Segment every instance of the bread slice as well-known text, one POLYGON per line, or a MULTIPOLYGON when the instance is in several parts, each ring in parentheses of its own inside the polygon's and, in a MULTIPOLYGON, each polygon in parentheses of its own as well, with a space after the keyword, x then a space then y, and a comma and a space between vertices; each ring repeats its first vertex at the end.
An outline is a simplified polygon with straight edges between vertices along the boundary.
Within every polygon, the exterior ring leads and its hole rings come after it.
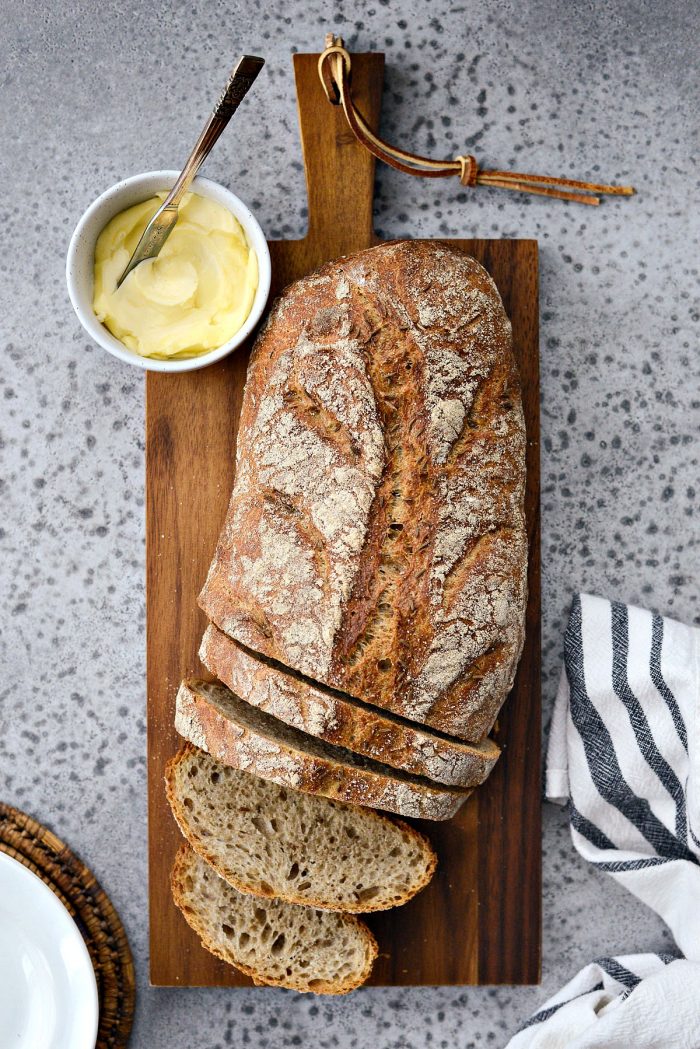
POLYGON ((299 906, 278 900, 263 900, 240 893, 229 885, 198 855, 184 843, 176 857, 171 877, 171 884, 174 901, 207 950, 251 977, 256 984, 287 987, 298 991, 337 995, 349 992, 367 980, 377 953, 376 941, 365 924, 353 916, 299 906))
POLYGON ((248 703, 313 736, 400 769, 451 786, 477 786, 487 778, 500 753, 499 747, 489 738, 475 745, 455 739, 371 706, 344 694, 317 684, 271 660, 247 649, 210 624, 203 637, 199 657, 208 670, 248 703))
POLYGON ((412 828, 379 813, 322 797, 297 792, 217 762, 208 754, 188 744, 166 766, 166 793, 176 821, 191 847, 239 892, 343 912, 367 912, 403 905, 430 881, 438 860, 428 840, 412 828))
POLYGON ((175 726, 180 735, 225 764, 253 773, 264 779, 311 794, 318 794, 354 804, 383 809, 405 816, 437 820, 447 819, 454 815, 469 794, 467 790, 443 786, 427 779, 402 772, 318 740, 249 705, 220 683, 189 681, 181 684, 176 700, 175 726))

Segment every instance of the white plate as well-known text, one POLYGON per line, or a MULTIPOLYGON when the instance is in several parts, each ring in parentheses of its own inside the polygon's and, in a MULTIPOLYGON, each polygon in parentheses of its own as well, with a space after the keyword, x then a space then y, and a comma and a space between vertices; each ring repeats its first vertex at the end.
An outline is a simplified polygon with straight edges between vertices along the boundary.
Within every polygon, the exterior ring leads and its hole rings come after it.
POLYGON ((94 1049, 98 1020, 98 1001, 95 975, 86 945, 75 923, 61 902, 44 882, 19 862, 0 852, 0 1028, 2 1049, 94 1049))

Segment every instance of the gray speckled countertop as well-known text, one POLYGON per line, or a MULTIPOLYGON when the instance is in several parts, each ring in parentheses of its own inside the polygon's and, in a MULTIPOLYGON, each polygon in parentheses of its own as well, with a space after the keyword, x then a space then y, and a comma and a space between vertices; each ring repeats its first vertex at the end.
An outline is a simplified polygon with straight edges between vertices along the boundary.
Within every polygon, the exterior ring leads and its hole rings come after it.
POLYGON ((542 988, 364 990, 342 1000, 308 999, 278 990, 156 990, 148 987, 144 646, 143 377, 90 344, 69 307, 63 275, 66 243, 81 212, 97 194, 124 175, 176 165, 183 159, 234 56, 245 49, 269 60, 253 96, 208 162, 206 173, 232 187, 253 207, 269 235, 293 237, 304 232, 305 201, 289 50, 318 50, 327 28, 337 27, 353 49, 382 49, 387 57, 383 128, 389 136, 436 156, 471 149, 488 164, 637 184, 639 196, 594 209, 447 183, 422 182, 381 169, 377 178, 376 223, 382 235, 517 236, 538 238, 541 250, 541 307, 545 705, 551 705, 561 657, 562 629, 573 590, 583 589, 640 603, 687 621, 698 621, 697 427, 700 403, 697 334, 699 321, 697 175, 692 163, 699 105, 694 48, 700 21, 692 0, 622 0, 572 4, 569 0, 357 1, 288 0, 257 4, 197 0, 193 3, 3 1, 0 67, 3 107, 0 185, 2 366, 0 372, 1 605, 0 796, 50 824, 93 868, 122 914, 134 950, 139 984, 134 1049, 213 1049, 225 1046, 418 1047, 502 1045, 521 1020, 582 965, 598 955, 668 946, 669 935, 655 916, 605 876, 588 869, 571 846, 565 813, 545 805, 543 979, 542 988))

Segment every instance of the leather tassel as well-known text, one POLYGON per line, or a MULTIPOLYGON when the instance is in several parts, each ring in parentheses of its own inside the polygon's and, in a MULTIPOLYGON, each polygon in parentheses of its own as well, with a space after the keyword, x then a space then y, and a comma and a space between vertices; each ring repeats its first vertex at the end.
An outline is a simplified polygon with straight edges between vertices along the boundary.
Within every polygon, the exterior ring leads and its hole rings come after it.
POLYGON ((482 170, 473 155, 461 155, 451 159, 438 161, 402 150, 386 142, 373 132, 352 99, 350 82, 351 56, 345 48, 341 37, 327 34, 325 49, 318 59, 319 75, 327 97, 332 104, 342 105, 348 123, 357 140, 378 159, 404 173, 430 178, 458 177, 463 186, 488 186, 533 194, 595 206, 600 205, 600 195, 632 196, 636 191, 632 186, 618 186, 547 176, 496 170, 482 170))

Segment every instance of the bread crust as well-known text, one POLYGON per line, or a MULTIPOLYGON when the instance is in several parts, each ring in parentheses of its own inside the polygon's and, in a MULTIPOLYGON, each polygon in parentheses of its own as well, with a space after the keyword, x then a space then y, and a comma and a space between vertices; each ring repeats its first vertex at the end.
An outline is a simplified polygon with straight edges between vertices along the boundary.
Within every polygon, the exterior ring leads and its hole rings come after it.
POLYGON ((454 736, 477 742, 487 736, 513 681, 524 638, 527 544, 524 514, 525 430, 509 322, 494 283, 477 261, 437 243, 403 242, 379 246, 336 261, 289 287, 277 301, 253 351, 244 396, 238 442, 236 480, 226 522, 199 603, 215 624, 237 641, 319 682, 454 736))
POLYGON ((351 924, 362 938, 366 949, 365 966, 355 979, 345 981, 339 984, 323 983, 312 992, 299 980, 292 976, 285 980, 265 977, 259 970, 234 960, 211 939, 197 913, 187 903, 186 879, 193 851, 185 841, 177 852, 171 874, 171 889, 174 901, 186 921, 199 937, 203 947, 214 955, 250 977, 257 986, 281 986, 303 993, 316 993, 337 996, 347 994, 366 982, 370 974, 378 953, 377 942, 370 930, 361 920, 352 915, 339 913, 337 917, 340 922, 351 924))
POLYGON ((175 727, 181 736, 223 763, 302 792, 320 795, 352 804, 381 809, 404 817, 435 820, 447 820, 455 814, 470 794, 469 790, 441 785, 388 767, 316 740, 247 705, 220 685, 200 681, 182 682, 176 698, 175 727), (251 725, 248 710, 264 723, 251 725))
MULTIPOLYGON (((167 762, 165 774, 166 795, 174 817, 183 836, 195 852, 199 855, 226 881, 239 892, 270 899, 282 899, 290 903, 341 912, 357 914, 390 909, 403 905, 425 888, 434 875, 437 865, 437 856, 428 839, 413 827, 396 817, 390 817, 368 808, 360 809, 364 818, 383 831, 391 823, 409 836, 419 845, 427 862, 423 876, 415 884, 412 892, 404 894, 402 898, 389 904, 376 904, 371 900, 353 906, 349 901, 338 901, 331 903, 321 898, 298 894, 288 890, 282 893, 246 881, 219 862, 218 858, 206 844, 206 840, 196 834, 185 808, 178 797, 175 777, 178 766, 196 749, 192 744, 187 743, 167 762)), ((346 804, 328 799, 328 804, 346 804)))
POLYGON ((313 736, 400 769, 447 785, 469 787, 477 786, 487 778, 500 754, 498 746, 489 739, 475 745, 441 735, 347 696, 314 683, 249 651, 210 624, 204 635, 199 653, 200 660, 209 671, 246 702, 313 736))

